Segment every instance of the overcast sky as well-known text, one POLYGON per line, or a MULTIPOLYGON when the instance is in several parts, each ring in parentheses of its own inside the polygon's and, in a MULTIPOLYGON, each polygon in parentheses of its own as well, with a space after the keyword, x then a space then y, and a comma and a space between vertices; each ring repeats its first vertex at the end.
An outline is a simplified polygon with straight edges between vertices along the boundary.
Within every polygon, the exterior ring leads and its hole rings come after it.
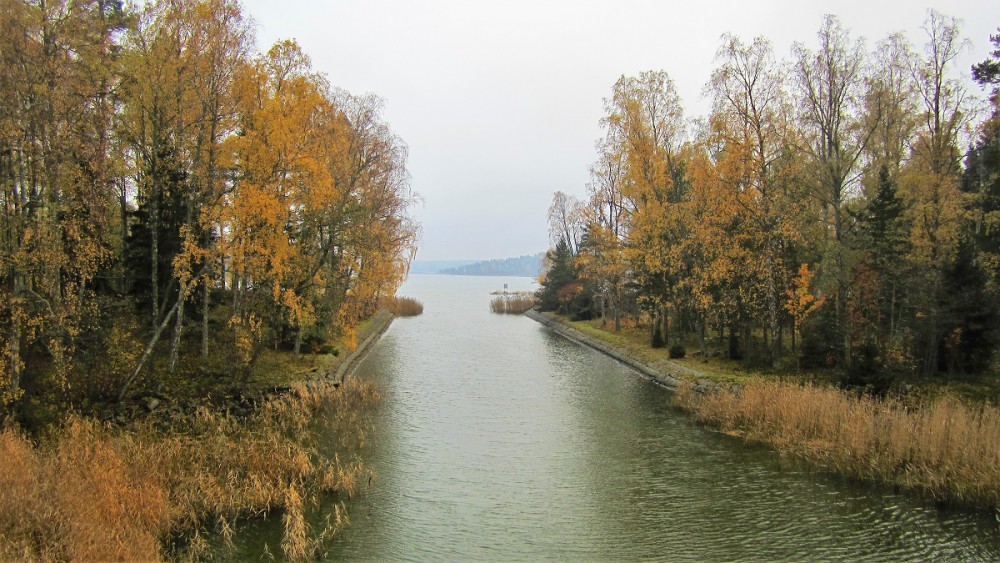
POLYGON ((258 46, 263 52, 277 39, 294 38, 333 85, 358 94, 371 92, 385 99, 384 118, 409 147, 412 185, 423 201, 412 212, 423 228, 417 260, 501 258, 539 252, 548 248, 546 213, 553 191, 561 190, 584 198, 589 166, 595 158, 594 141, 602 135, 603 100, 620 75, 635 75, 644 70, 666 70, 674 80, 689 118, 705 114, 710 103, 702 95, 722 33, 730 32, 748 40, 761 34, 771 40, 777 57, 788 58, 793 41, 812 47, 824 13, 836 14, 855 36, 866 37, 870 46, 890 33, 903 32, 920 48, 926 37, 921 29, 929 7, 962 19, 963 34, 972 43, 960 62, 961 73, 988 55, 988 38, 1000 25, 1000 0, 909 1, 696 1, 497 1, 245 0, 245 9, 257 23, 258 46))

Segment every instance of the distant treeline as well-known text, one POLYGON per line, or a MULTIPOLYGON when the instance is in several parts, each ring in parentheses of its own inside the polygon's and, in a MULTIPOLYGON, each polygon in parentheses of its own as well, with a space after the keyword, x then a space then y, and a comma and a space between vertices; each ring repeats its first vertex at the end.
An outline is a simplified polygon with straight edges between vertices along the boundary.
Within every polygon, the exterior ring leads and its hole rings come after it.
POLYGON ((484 261, 462 266, 440 270, 440 274, 457 275, 472 275, 485 276, 498 275, 513 276, 536 277, 540 272, 543 253, 532 255, 525 255, 514 258, 496 259, 484 261))

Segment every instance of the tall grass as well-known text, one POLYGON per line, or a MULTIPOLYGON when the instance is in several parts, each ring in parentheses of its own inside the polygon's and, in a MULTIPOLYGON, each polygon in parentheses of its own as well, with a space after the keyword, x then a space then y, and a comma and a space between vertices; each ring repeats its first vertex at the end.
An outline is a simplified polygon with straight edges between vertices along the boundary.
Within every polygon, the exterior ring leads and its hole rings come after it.
POLYGON ((380 396, 372 384, 350 380, 339 392, 330 385, 295 385, 290 392, 269 401, 246 421, 205 409, 165 421, 138 423, 124 430, 74 415, 35 444, 14 428, 0 431, 0 560, 147 560, 200 557, 205 549, 204 532, 213 529, 228 538, 236 519, 283 509, 285 530, 281 548, 285 558, 299 560, 314 558, 345 521, 342 504, 321 529, 311 529, 304 516, 327 493, 349 499, 368 471, 357 457, 346 463, 320 445, 319 432, 341 435, 345 444, 357 445, 368 430, 367 412, 380 396))
POLYGON ((383 306, 394 314, 401 317, 416 316, 423 313, 423 304, 418 300, 408 297, 394 297, 385 301, 383 306))
POLYGON ((841 474, 913 488, 938 500, 996 509, 1000 507, 1000 410, 991 406, 970 406, 946 395, 920 408, 907 407, 895 400, 880 400, 848 393, 834 388, 767 382, 749 384, 738 390, 720 390, 698 397, 691 387, 680 388, 675 396, 675 403, 695 414, 697 418, 726 432, 741 435, 749 441, 763 443, 798 456, 841 474))
POLYGON ((504 314, 522 314, 533 308, 536 304, 536 299, 532 293, 519 293, 505 293, 493 298, 490 303, 490 308, 493 313, 504 314))

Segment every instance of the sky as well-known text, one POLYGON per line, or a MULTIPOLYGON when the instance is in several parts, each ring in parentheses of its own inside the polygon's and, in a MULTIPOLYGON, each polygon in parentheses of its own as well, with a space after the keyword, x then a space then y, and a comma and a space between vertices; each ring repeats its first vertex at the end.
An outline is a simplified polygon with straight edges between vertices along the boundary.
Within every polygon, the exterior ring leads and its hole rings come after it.
MULTIPOLYGON (((870 47, 891 33, 902 32, 920 49, 927 38, 922 28, 929 8, 961 19, 963 35, 970 43, 954 71, 967 77, 969 67, 989 55, 989 35, 1000 27, 1000 1, 990 0, 711 1, 544 1, 244 0, 245 10, 256 23, 258 49, 265 52, 277 39, 295 39, 333 86, 358 94, 372 93, 384 99, 384 119, 409 148, 410 184, 421 200, 411 211, 422 228, 417 260, 486 259, 534 254, 548 248, 546 213, 555 190, 585 198, 589 167, 596 158, 594 143, 602 134, 603 101, 619 77, 662 68, 672 76, 688 117, 706 116, 711 102, 703 94, 722 35, 728 32, 748 40, 761 35, 771 40, 776 57, 788 60, 795 41, 813 49, 823 14, 835 14, 855 37, 864 37, 870 47)), ((983 92, 970 81, 970 92, 985 99, 983 92)))

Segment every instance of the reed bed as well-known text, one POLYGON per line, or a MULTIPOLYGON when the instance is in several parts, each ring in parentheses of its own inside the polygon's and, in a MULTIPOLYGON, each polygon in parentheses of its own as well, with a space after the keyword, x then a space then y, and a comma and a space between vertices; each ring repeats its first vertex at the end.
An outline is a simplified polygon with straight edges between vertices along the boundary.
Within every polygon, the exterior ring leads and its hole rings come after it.
POLYGON ((397 316, 406 317, 419 315, 423 313, 423 304, 419 301, 413 298, 407 297, 393 297, 392 299, 388 299, 383 306, 397 316))
POLYGON ((327 493, 348 499, 370 473, 356 456, 346 463, 319 443, 320 432, 342 435, 355 445, 368 431, 367 411, 380 397, 373 384, 351 381, 338 391, 330 385, 297 385, 289 392, 269 401, 245 421, 205 409, 165 421, 137 423, 128 428, 119 428, 75 415, 35 443, 13 427, 0 431, 0 560, 149 560, 202 558, 207 548, 205 533, 214 532, 230 538, 236 519, 283 511, 284 537, 281 546, 283 558, 295 560, 314 559, 347 519, 341 503, 322 526, 310 527, 305 516, 327 493))
POLYGON ((992 406, 971 406, 949 396, 939 398, 919 408, 908 407, 895 400, 880 400, 850 393, 835 388, 772 382, 747 384, 739 389, 720 389, 699 397, 690 386, 679 389, 674 400, 677 405, 694 413, 699 420, 722 430, 803 458, 829 470, 853 477, 899 485, 919 491, 937 500, 1000 510, 1000 410, 992 406))
POLYGON ((533 308, 536 304, 536 300, 534 295, 530 293, 506 293, 498 295, 491 300, 490 306, 492 313, 505 314, 522 314, 533 308))

